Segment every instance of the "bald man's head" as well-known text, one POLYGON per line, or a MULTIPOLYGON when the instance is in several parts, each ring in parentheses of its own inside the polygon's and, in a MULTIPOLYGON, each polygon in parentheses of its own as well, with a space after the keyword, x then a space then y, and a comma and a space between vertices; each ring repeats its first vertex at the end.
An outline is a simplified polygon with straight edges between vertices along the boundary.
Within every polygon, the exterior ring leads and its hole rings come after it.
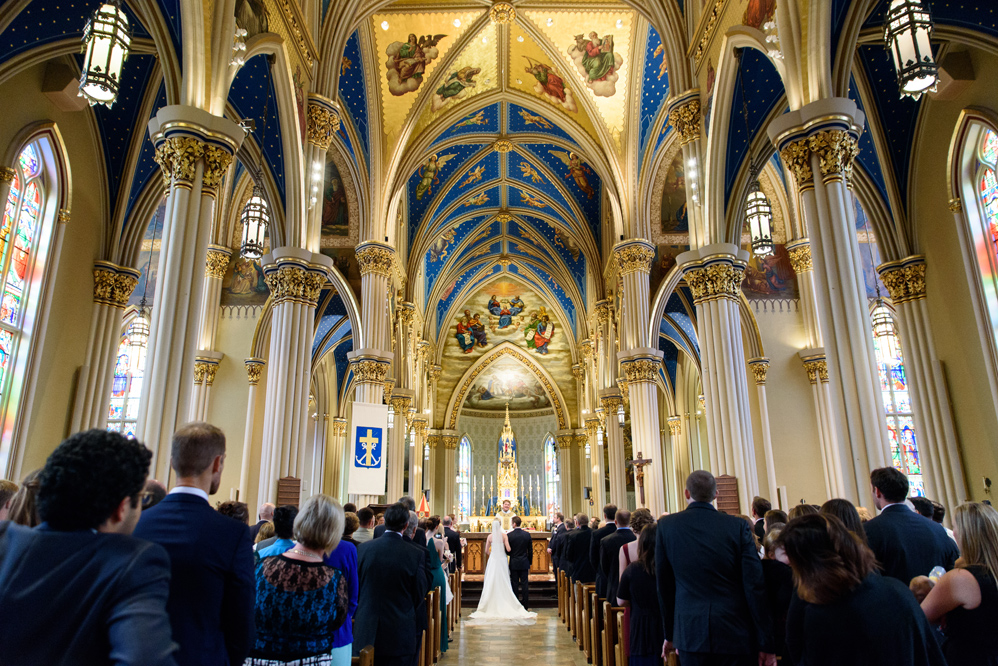
POLYGON ((260 520, 268 521, 272 521, 274 515, 275 505, 272 503, 264 503, 260 505, 258 514, 260 520))

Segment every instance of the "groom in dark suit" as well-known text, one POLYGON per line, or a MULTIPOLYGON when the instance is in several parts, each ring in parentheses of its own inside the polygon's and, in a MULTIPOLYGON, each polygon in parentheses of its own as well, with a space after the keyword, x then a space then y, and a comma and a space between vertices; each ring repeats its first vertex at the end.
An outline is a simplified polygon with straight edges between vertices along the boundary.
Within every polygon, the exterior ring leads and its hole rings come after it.
POLYGON ((530 534, 521 528, 522 519, 518 516, 514 516, 511 520, 513 528, 507 535, 510 547, 509 556, 509 568, 511 581, 514 593, 520 601, 524 609, 529 609, 529 571, 532 558, 532 538, 530 534))

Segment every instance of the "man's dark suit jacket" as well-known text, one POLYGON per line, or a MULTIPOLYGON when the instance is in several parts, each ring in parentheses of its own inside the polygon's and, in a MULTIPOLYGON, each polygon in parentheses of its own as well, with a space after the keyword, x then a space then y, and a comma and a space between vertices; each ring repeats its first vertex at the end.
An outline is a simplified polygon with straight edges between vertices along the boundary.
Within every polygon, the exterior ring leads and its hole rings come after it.
POLYGON ((764 519, 760 518, 754 523, 753 530, 756 536, 760 539, 760 543, 765 536, 765 523, 764 519))
POLYGON ((248 526, 218 513, 201 497, 184 493, 171 493, 154 507, 144 512, 133 535, 165 547, 170 558, 172 575, 167 610, 170 615, 174 638, 181 646, 176 660, 180 666, 221 666, 242 664, 254 644, 255 636, 254 612, 255 598, 255 579, 253 553, 248 526))
POLYGON ((123 535, 94 533, 90 530, 67 532, 51 530, 44 523, 34 530, 7 522, 0 523, 0 664, 61 666, 127 664, 174 666, 176 645, 172 640, 170 622, 165 609, 169 592, 170 566, 166 552, 161 547, 123 535))
POLYGON ((360 593, 353 627, 355 655, 363 646, 374 645, 375 653, 383 657, 416 655, 421 634, 418 618, 425 618, 425 596, 430 586, 426 566, 429 553, 425 546, 421 550, 413 544, 404 542, 395 532, 362 544, 358 550, 358 577, 360 593))
POLYGON ((607 590, 607 581, 605 577, 601 572, 600 561, 600 544, 604 538, 613 534, 617 528, 615 522, 609 521, 592 533, 589 550, 589 557, 595 576, 596 589, 597 593, 600 598, 606 598, 607 590))
POLYGON ((509 570, 513 571, 520 570, 529 570, 531 564, 533 552, 532 549, 532 538, 530 534, 521 528, 518 527, 511 530, 507 535, 510 546, 509 557, 509 570))
POLYGON ((656 542, 656 576, 666 639, 671 641, 680 652, 691 652, 734 655, 773 651, 772 626, 765 595, 762 567, 749 526, 743 519, 718 512, 711 503, 691 502, 686 510, 661 518, 658 522, 656 542))
POLYGON ((549 543, 549 547, 551 550, 551 559, 554 570, 556 571, 560 569, 560 550, 558 546, 558 542, 563 539, 563 536, 567 530, 565 524, 561 522, 552 532, 549 543))
POLYGON ((271 521, 264 520, 260 520, 254 525, 250 526, 250 532, 251 540, 255 540, 258 534, 261 527, 265 524, 271 521))
POLYGON ((460 534, 451 528, 445 526, 444 530, 449 550, 453 554, 454 558, 452 561, 452 570, 459 570, 462 565, 462 555, 460 541, 460 534))
MULTIPOLYGON (((413 539, 406 539, 407 541, 411 541, 417 544, 426 547, 427 542, 424 528, 417 527, 415 531, 413 539)), ((372 539, 376 539, 383 535, 386 529, 384 524, 375 526, 372 539)))
POLYGON ((583 583, 593 583, 596 578, 596 573, 589 556, 591 542, 594 532, 588 526, 576 528, 565 535, 564 556, 563 560, 568 562, 569 575, 572 581, 579 581, 583 583))
POLYGON ((864 526, 868 542, 883 569, 882 574, 896 578, 907 586, 913 578, 920 575, 927 576, 934 566, 942 566, 947 570, 952 569, 959 554, 958 546, 948 535, 943 526, 909 509, 906 504, 887 506, 880 515, 868 521, 864 526))
POLYGON ((619 568, 619 552, 621 547, 626 544, 635 541, 637 537, 630 528, 621 528, 608 536, 604 537, 600 544, 600 572, 607 584, 606 597, 614 606, 618 605, 616 599, 620 573, 619 568))

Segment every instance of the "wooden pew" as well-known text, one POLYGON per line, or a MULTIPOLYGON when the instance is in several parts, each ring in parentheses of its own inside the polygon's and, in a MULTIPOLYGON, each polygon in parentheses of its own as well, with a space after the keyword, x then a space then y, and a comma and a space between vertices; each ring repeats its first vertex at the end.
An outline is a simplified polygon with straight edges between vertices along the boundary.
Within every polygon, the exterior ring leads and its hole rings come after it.
POLYGON ((595 593, 595 583, 583 585, 583 620, 584 652, 589 663, 593 663, 593 647, 594 641, 592 635, 592 619, 597 610, 592 604, 592 598, 595 593))
POLYGON ((618 662, 616 645, 617 641, 617 616, 622 614, 624 609, 622 607, 612 606, 609 601, 604 601, 603 606, 603 634, 602 638, 603 658, 603 662, 602 666, 626 666, 626 661, 622 664, 618 662))
POLYGON ((421 636, 420 643, 420 647, 418 661, 418 666, 428 666, 426 662, 426 645, 427 631, 423 629, 421 636))
POLYGON ((562 572, 556 570, 555 573, 558 604, 558 616, 561 621, 564 622, 563 605, 562 576, 562 572))
POLYGON ((444 620, 440 605, 442 590, 436 587, 433 591, 433 609, 435 624, 437 629, 434 635, 434 663, 438 662, 442 656, 442 641, 441 634, 444 620))
POLYGON ((625 631, 626 629, 624 621, 625 616, 623 612, 619 612, 616 617, 616 623, 617 643, 616 647, 617 653, 617 665, 624 665, 629 663, 629 656, 626 651, 627 642, 625 639, 625 631))
POLYGON ((602 611, 604 599, 600 598, 594 588, 590 593, 590 606, 591 610, 590 623, 591 658, 590 661, 594 666, 602 666, 602 611))
POLYGON ((573 635, 581 651, 584 647, 584 642, 582 630, 582 591, 583 583, 576 581, 573 587, 573 635))
POLYGON ((359 655, 360 656, 352 657, 351 662, 351 666, 373 666, 374 660, 374 649, 372 645, 368 645, 360 650, 359 655))
POLYGON ((435 653, 434 648, 434 636, 439 630, 435 625, 433 608, 432 604, 434 589, 427 593, 425 598, 427 618, 427 627, 423 644, 422 656, 424 666, 433 666, 435 653))

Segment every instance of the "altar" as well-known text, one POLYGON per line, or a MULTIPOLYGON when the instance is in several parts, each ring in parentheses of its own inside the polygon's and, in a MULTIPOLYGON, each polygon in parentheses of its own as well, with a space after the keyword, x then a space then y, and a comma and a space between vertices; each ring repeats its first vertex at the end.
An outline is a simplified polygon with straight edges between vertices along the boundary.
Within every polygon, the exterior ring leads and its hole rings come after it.
MULTIPOLYGON (((468 528, 470 532, 490 533, 492 522, 496 516, 471 516, 467 518, 468 528)), ((548 532, 547 527, 548 520, 546 516, 521 516, 522 526, 525 529, 532 530, 538 532, 548 532)))

